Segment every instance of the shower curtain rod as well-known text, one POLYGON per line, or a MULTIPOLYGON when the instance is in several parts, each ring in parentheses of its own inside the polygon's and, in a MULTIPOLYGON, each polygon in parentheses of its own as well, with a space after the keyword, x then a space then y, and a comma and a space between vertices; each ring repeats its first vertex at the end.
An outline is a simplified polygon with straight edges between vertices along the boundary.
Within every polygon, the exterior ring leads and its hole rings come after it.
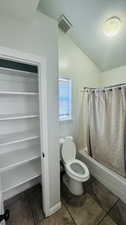
POLYGON ((84 87, 82 91, 85 91, 86 89, 95 90, 100 90, 109 89, 116 88, 117 86, 117 88, 122 86, 126 86, 126 83, 122 83, 120 84, 112 85, 99 88, 98 88, 84 87))

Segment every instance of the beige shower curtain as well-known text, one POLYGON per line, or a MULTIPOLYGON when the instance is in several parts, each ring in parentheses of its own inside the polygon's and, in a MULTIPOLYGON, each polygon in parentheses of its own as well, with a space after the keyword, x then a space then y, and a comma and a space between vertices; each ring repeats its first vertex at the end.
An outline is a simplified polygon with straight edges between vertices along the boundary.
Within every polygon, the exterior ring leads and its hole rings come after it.
MULTIPOLYGON (((113 170, 121 175, 125 177, 126 175, 125 161, 126 133, 126 87, 122 87, 107 89, 107 88, 103 90, 97 89, 94 91, 88 90, 88 96, 89 100, 88 101, 88 120, 89 132, 87 128, 87 131, 91 134, 89 135, 90 147, 92 157, 107 167, 113 170)), ((86 100, 87 103, 87 99, 86 100)))
MULTIPOLYGON (((81 103, 81 107, 79 117, 79 124, 78 122, 79 128, 76 130, 80 132, 77 132, 77 136, 76 140, 77 146, 79 150, 79 152, 83 151, 83 150, 87 151, 90 150, 89 145, 89 124, 88 120, 89 112, 88 114, 89 102, 89 96, 88 92, 84 91, 82 96, 81 103)), ((89 151, 88 153, 90 153, 89 151)))

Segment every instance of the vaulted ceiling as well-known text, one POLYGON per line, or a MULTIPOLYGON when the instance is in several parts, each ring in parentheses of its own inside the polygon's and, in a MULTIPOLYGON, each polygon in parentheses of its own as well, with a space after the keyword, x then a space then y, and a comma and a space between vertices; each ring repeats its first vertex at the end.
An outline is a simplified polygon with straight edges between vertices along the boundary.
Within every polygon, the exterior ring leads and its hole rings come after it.
POLYGON ((48 15, 56 19, 63 14, 69 19, 73 26, 72 27, 68 34, 72 39, 89 57, 102 71, 109 70, 116 67, 122 66, 126 64, 126 0, 40 0, 39 10, 48 15), (105 20, 113 16, 119 16, 122 22, 122 27, 120 31, 117 35, 112 38, 105 36, 103 29, 103 25, 105 20))

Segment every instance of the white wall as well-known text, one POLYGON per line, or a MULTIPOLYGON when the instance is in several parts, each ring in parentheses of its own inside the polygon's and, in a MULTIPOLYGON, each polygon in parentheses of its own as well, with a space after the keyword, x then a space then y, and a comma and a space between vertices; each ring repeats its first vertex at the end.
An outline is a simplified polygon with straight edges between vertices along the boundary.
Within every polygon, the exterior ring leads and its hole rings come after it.
POLYGON ((49 164, 49 168, 50 198, 50 207, 54 206, 60 199, 60 188, 59 165, 59 159, 58 136, 58 130, 57 111, 58 113, 57 104, 57 86, 58 64, 58 52, 57 39, 58 35, 57 31, 57 24, 51 19, 41 13, 37 12, 31 22, 24 22, 20 20, 16 20, 8 17, 0 17, 0 46, 2 46, 18 50, 24 51, 24 52, 46 57, 47 61, 47 72, 48 106, 48 141, 49 145, 48 146, 50 163, 49 164))
POLYGON ((60 32, 59 35, 59 76, 62 77, 67 77, 72 79, 72 83, 73 93, 72 95, 73 99, 73 117, 72 121, 63 121, 59 122, 60 128, 60 136, 75 135, 76 137, 78 123, 78 119, 81 101, 82 92, 80 91, 82 90, 84 86, 92 87, 99 86, 99 76, 100 72, 96 65, 77 47, 69 37, 69 36, 60 32))
POLYGON ((111 84, 113 85, 114 84, 126 82, 126 66, 121 66, 123 67, 119 67, 105 72, 101 73, 101 85, 104 86, 111 85, 111 84))

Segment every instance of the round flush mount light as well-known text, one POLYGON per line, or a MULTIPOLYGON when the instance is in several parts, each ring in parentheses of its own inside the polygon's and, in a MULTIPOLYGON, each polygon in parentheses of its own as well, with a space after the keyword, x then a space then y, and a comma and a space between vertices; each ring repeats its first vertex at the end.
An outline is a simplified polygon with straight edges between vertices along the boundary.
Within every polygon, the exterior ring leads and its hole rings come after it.
POLYGON ((113 16, 115 17, 112 17, 108 19, 104 22, 104 32, 106 36, 112 37, 118 34, 119 31, 121 27, 121 21, 119 17, 113 16))

